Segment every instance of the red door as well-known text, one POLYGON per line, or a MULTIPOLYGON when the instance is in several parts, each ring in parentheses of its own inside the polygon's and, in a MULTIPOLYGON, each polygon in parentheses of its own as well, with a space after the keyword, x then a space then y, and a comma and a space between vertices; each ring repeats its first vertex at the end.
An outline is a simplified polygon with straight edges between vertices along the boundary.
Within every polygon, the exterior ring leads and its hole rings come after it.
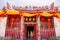
POLYGON ((27 32, 26 30, 29 25, 31 27, 32 25, 34 29, 33 30, 33 35, 34 33, 33 38, 33 40, 36 40, 37 38, 36 34, 37 32, 36 28, 36 24, 31 25, 33 24, 25 24, 24 29, 24 40, 28 39, 26 38, 27 32))

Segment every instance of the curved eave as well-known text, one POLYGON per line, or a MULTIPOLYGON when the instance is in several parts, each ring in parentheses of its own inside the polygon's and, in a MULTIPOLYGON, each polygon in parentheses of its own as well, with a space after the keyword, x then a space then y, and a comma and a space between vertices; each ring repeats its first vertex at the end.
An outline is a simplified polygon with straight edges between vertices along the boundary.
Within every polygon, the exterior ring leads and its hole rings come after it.
POLYGON ((40 14, 41 16, 48 17, 49 17, 54 15, 47 12, 44 12, 40 14))
POLYGON ((0 11, 0 15, 3 15, 4 13, 1 9, 0 11))
POLYGON ((60 18, 60 13, 56 13, 56 16, 60 18))
POLYGON ((8 10, 7 13, 7 15, 19 15, 19 12, 14 10, 8 10))
POLYGON ((37 15, 35 14, 23 13, 22 16, 31 17, 37 15))

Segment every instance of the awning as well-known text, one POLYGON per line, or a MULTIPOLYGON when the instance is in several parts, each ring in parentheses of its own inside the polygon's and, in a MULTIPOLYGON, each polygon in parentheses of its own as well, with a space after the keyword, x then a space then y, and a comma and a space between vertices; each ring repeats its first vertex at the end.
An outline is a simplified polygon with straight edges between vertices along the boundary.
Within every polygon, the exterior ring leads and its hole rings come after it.
POLYGON ((60 18, 60 13, 56 13, 56 16, 60 18))
POLYGON ((19 12, 14 10, 8 10, 7 13, 9 15, 17 15, 18 14, 19 16, 19 12))
POLYGON ((22 16, 31 17, 31 16, 35 16, 37 14, 32 14, 26 13, 22 13, 22 16))
POLYGON ((4 13, 1 9, 0 11, 0 15, 4 14, 4 13))
POLYGON ((41 16, 48 17, 49 17, 54 15, 47 12, 44 12, 40 14, 41 16))

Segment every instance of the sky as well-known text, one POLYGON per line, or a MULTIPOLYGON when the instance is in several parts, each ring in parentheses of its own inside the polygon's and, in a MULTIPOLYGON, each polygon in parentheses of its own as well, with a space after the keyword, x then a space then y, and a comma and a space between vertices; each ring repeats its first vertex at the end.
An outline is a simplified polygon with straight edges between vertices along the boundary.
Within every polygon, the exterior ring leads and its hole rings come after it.
POLYGON ((12 7, 13 5, 20 6, 42 6, 49 5, 54 2, 55 6, 60 6, 60 0, 0 0, 0 9, 2 9, 5 5, 6 7, 6 3, 9 2, 9 3, 12 7))

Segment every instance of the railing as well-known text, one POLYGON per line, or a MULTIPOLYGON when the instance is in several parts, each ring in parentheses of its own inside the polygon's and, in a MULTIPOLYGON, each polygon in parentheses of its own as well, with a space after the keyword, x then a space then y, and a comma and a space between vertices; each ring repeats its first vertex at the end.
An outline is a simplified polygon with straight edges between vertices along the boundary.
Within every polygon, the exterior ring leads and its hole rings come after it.
MULTIPOLYGON (((20 30, 8 29, 7 29, 5 33, 6 38, 7 37, 11 37, 13 38, 20 39, 21 38, 20 31, 20 30)), ((40 30, 40 34, 42 34, 40 36, 42 39, 46 39, 52 37, 56 36, 55 35, 55 30, 54 29, 51 29, 47 30, 40 30)), ((26 37, 22 38, 25 39, 26 39, 26 37)), ((34 39, 36 39, 35 36, 34 39)))
POLYGON ((20 39, 20 30, 18 30, 9 29, 7 30, 6 30, 5 35, 7 38, 8 36, 13 38, 20 39))
POLYGON ((53 29, 49 29, 51 30, 40 30, 40 34, 41 38, 46 38, 44 39, 48 38, 56 36, 55 35, 55 30, 53 29))

